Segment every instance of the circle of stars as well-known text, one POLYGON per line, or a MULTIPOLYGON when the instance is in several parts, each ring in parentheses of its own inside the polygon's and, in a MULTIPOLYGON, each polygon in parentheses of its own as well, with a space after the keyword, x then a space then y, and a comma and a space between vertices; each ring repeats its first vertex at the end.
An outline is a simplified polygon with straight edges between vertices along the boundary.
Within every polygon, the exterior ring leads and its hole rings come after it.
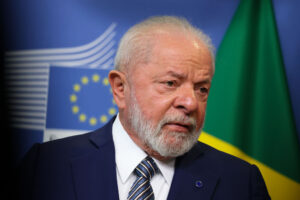
MULTIPOLYGON (((80 107, 78 104, 79 94, 83 87, 88 85, 90 83, 95 83, 93 84, 100 83, 108 88, 109 86, 109 82, 107 77, 106 77, 101 80, 101 79, 100 75, 96 74, 94 74, 90 77, 86 76, 81 77, 80 82, 73 85, 73 93, 70 95, 70 99, 69 99, 72 104, 71 110, 74 115, 78 115, 78 118, 79 122, 84 123, 89 123, 89 125, 94 126, 98 124, 99 123, 105 123, 108 121, 109 117, 114 115, 118 112, 117 111, 115 107, 110 107, 107 112, 107 113, 97 117, 98 116, 89 116, 83 111, 81 111, 80 107)), ((112 104, 115 105, 115 102, 113 98, 112 100, 112 104)), ((110 92, 112 92, 111 89, 110 87, 110 92)))

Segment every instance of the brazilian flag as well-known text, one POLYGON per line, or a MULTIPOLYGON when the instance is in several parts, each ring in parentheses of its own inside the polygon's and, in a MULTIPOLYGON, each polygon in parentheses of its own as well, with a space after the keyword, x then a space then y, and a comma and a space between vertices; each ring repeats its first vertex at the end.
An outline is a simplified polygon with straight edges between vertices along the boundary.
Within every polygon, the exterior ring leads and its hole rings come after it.
POLYGON ((212 82, 211 92, 208 100, 206 122, 200 140, 228 153, 232 154, 258 166, 262 173, 272 199, 300 199, 300 152, 296 129, 291 106, 283 62, 271 0, 241 0, 240 4, 218 50, 216 58, 216 72, 212 82))

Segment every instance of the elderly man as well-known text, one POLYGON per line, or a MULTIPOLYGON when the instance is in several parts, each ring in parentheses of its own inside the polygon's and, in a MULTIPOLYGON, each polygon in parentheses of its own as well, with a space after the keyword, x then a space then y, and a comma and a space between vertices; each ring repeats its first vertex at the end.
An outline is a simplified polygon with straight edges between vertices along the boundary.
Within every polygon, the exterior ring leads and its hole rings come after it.
POLYGON ((134 26, 125 34, 120 43, 115 62, 115 69, 108 74, 115 101, 119 109, 119 114, 101 129, 83 135, 35 145, 26 157, 20 171, 21 199, 76 199, 80 200, 113 199, 208 199, 269 199, 268 193, 258 168, 239 159, 214 149, 202 143, 197 141, 204 121, 206 105, 214 70, 213 49, 209 37, 183 19, 175 17, 151 17, 143 22, 134 26))

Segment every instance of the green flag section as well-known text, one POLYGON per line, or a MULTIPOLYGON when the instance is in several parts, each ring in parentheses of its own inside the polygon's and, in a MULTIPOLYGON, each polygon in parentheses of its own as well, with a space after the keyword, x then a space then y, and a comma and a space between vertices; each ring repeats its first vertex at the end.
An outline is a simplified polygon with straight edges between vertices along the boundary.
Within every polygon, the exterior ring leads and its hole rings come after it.
POLYGON ((281 52, 271 0, 241 0, 240 4, 217 53, 216 60, 216 72, 213 80, 207 107, 207 112, 204 130, 200 140, 227 152, 233 154, 259 166, 262 172, 272 199, 299 199, 300 195, 300 152, 298 139, 292 111, 281 52))

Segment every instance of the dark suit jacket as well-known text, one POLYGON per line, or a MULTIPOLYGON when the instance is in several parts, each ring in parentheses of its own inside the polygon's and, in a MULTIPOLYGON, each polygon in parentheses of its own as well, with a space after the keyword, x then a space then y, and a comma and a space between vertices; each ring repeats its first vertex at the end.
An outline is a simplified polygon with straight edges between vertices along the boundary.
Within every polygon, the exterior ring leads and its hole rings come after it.
MULTIPOLYGON (((117 186, 114 145, 112 137, 112 121, 100 129, 86 134, 34 145, 25 158, 20 168, 19 196, 21 199, 48 200, 110 200, 119 199, 117 186)), ((205 144, 198 142, 192 150, 186 154, 176 159, 175 172, 169 194, 168 199, 172 200, 174 199, 187 200, 197 199, 201 200, 214 199, 244 200, 249 199, 269 199, 268 193, 262 177, 257 167, 232 156, 219 151, 205 144)))

